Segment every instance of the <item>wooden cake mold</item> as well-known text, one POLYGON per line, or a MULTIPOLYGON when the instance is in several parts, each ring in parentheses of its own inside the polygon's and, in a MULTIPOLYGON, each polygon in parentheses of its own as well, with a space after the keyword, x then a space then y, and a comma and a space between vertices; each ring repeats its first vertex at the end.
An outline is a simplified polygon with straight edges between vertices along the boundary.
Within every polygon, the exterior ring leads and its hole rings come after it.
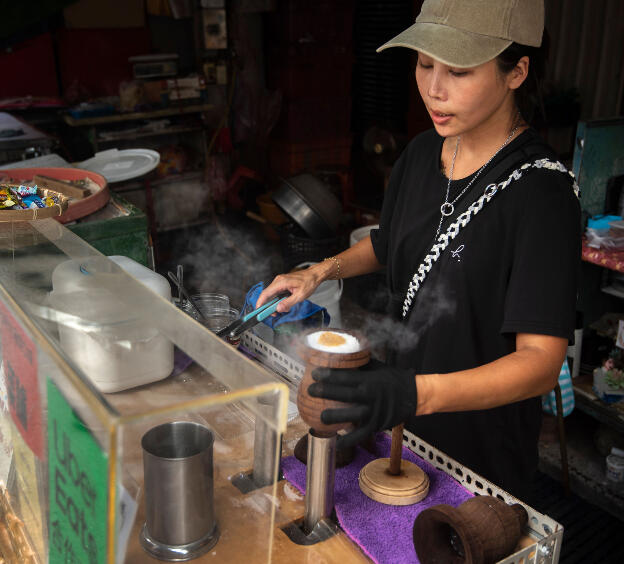
POLYGON ((390 457, 373 460, 362 468, 359 474, 359 485, 362 492, 368 497, 374 500, 387 505, 401 506, 412 505, 424 499, 428 495, 430 483, 427 474, 417 465, 410 461, 402 459, 402 442, 404 429, 403 425, 397 425, 392 430, 392 437, 390 457))
MULTIPOLYGON (((453 478, 476 497, 466 500, 479 505, 475 500, 492 496, 505 505, 512 507, 517 519, 519 514, 521 535, 511 553, 494 562, 500 563, 533 562, 537 554, 541 555, 540 563, 551 564, 558 562, 563 536, 564 529, 562 525, 546 515, 542 514, 475 472, 471 470, 407 430, 403 430, 402 444, 420 458, 453 478), (522 516, 526 512, 527 520, 522 516)), ((438 562, 472 562, 476 564, 477 560, 457 557, 451 560, 438 560, 438 562)), ((462 548, 455 540, 453 546, 462 548)), ((450 529, 446 526, 446 532, 451 533, 450 529)), ((443 504, 431 508, 440 508, 443 504)), ((416 523, 413 532, 416 534, 416 523)), ((484 513, 477 510, 478 515, 484 513)), ((446 539, 451 540, 447 534, 446 539)), ((424 510, 420 515, 429 510, 424 510)), ((456 509, 448 506, 452 510, 456 509)))
POLYGON ((497 562, 513 552, 524 531, 528 517, 526 509, 518 503, 509 505, 494 496, 477 496, 467 500, 456 508, 445 503, 433 506, 421 512, 415 520, 413 528, 413 537, 415 549, 422 564, 435 564, 439 562, 452 562, 459 561, 474 564, 487 564, 497 562))
POLYGON ((356 368, 367 364, 370 359, 370 348, 368 340, 362 333, 353 330, 337 329, 314 329, 303 332, 299 337, 299 342, 297 347, 297 351, 302 360, 307 364, 312 364, 316 367, 341 368, 356 368), (359 351, 352 352, 333 352, 316 349, 307 343, 308 337, 313 334, 323 332, 339 335, 348 335, 357 339, 361 346, 359 351))
POLYGON ((299 339, 298 353, 305 363, 305 371, 297 392, 297 404, 301 418, 313 429, 320 433, 333 433, 350 426, 350 423, 340 423, 329 425, 323 423, 320 418, 322 410, 344 407, 348 405, 342 402, 313 397, 308 394, 308 387, 315 381, 312 377, 312 371, 318 367, 351 369, 363 366, 370 361, 370 349, 367 339, 359 332, 340 329, 327 331, 338 335, 346 334, 356 338, 361 345, 361 349, 357 351, 344 353, 324 351, 316 349, 307 343, 308 336, 323 330, 317 329, 303 332, 299 339))
POLYGON ((429 492, 429 479, 426 473, 416 464, 403 460, 401 466, 400 472, 395 475, 389 472, 390 458, 382 458, 374 460, 363 467, 359 475, 359 483, 361 491, 368 497, 383 504, 399 506, 411 505, 423 500, 429 492))

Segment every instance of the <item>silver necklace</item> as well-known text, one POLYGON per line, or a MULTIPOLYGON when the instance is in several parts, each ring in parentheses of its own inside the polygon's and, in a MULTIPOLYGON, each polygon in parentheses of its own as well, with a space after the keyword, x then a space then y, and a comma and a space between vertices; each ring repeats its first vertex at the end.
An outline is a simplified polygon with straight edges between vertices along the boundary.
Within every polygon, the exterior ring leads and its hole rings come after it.
POLYGON ((445 199, 443 203, 440 207, 440 211, 441 215, 438 227, 436 231, 435 240, 438 238, 444 218, 450 216, 454 213, 454 205, 476 180, 480 174, 496 156, 509 142, 514 136, 520 125, 520 120, 518 120, 514 128, 501 146, 490 158, 476 173, 470 181, 460 193, 450 203, 449 200, 450 186, 452 181, 455 162, 460 142, 461 137, 457 138, 455 150, 453 155, 449 177, 447 185, 445 199))

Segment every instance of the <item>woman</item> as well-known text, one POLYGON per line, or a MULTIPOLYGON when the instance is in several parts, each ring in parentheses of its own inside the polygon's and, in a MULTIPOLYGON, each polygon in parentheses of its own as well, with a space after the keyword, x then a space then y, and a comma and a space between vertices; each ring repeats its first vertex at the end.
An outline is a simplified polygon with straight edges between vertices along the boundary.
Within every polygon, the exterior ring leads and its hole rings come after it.
POLYGON ((374 431, 405 422, 408 429, 460 462, 520 498, 527 497, 537 464, 537 443, 541 413, 539 396, 554 388, 574 326, 577 272, 580 255, 580 210, 572 180, 524 119, 522 90, 535 86, 543 31, 543 0, 425 0, 415 24, 379 49, 403 45, 419 52, 415 75, 418 88, 435 128, 414 138, 394 166, 381 213, 379 229, 353 247, 302 272, 278 276, 259 297, 259 305, 278 291, 289 290, 293 295, 277 309, 282 312, 310 295, 322 280, 362 275, 387 265, 389 286, 407 343, 394 354, 392 364, 373 363, 361 371, 332 370, 317 375, 309 394, 355 403, 353 407, 322 412, 325 422, 352 421, 356 429, 342 441, 354 443, 374 431))

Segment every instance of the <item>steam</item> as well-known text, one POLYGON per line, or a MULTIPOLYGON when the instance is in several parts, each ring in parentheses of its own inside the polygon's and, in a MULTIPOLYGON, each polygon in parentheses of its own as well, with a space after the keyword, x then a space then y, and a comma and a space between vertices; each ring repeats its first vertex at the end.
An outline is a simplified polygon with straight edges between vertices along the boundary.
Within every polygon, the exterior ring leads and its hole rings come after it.
POLYGON ((182 242, 179 249, 174 249, 176 262, 184 266, 185 276, 185 285, 191 293, 222 293, 229 296, 231 305, 238 308, 243 306, 246 294, 253 285, 260 281, 269 282, 275 274, 281 271, 281 257, 272 249, 267 248, 267 243, 261 232, 234 226, 217 216, 213 216, 213 221, 209 228, 198 231, 189 230, 189 237, 182 242))
MULTIPOLYGON (((251 230, 247 222, 241 227, 219 216, 213 216, 213 220, 209 227, 204 226, 201 230, 188 229, 189 236, 173 250, 176 262, 185 266, 185 284, 191 293, 213 292, 227 294, 233 307, 241 307, 250 288, 259 281, 269 282, 284 270, 281 255, 265 237, 259 226, 253 225, 251 230)), ((423 286, 407 323, 379 314, 367 313, 358 319, 352 319, 343 308, 343 328, 358 330, 366 336, 376 357, 383 358, 387 345, 399 352, 404 352, 417 346, 427 331, 443 317, 455 315, 457 305, 444 281, 433 275, 423 286)), ((298 359, 297 349, 298 339, 290 335, 281 335, 273 344, 291 358, 298 359)), ((385 290, 381 290, 368 298, 369 303, 381 304, 387 301, 385 290)))
POLYGON ((367 317, 361 330, 367 337, 372 349, 384 349, 388 345, 398 352, 404 352, 415 347, 426 332, 441 318, 447 316, 452 316, 456 310, 456 302, 449 298, 444 283, 438 279, 428 287, 423 285, 422 293, 415 306, 418 310, 412 311, 411 317, 416 318, 416 322, 407 323, 386 316, 380 319, 367 317))

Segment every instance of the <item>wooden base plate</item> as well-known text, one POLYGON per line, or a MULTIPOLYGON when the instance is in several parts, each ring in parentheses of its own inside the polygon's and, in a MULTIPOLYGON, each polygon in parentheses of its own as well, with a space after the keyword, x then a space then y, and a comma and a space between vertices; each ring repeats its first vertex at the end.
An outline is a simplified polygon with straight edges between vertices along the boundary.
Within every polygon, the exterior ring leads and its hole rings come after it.
POLYGON ((401 474, 393 475, 388 472, 390 458, 383 458, 374 460, 362 468, 359 475, 359 485, 363 493, 373 500, 389 505, 410 505, 418 502, 425 498, 429 490, 429 479, 425 472, 415 464, 403 459, 401 463, 401 474))

